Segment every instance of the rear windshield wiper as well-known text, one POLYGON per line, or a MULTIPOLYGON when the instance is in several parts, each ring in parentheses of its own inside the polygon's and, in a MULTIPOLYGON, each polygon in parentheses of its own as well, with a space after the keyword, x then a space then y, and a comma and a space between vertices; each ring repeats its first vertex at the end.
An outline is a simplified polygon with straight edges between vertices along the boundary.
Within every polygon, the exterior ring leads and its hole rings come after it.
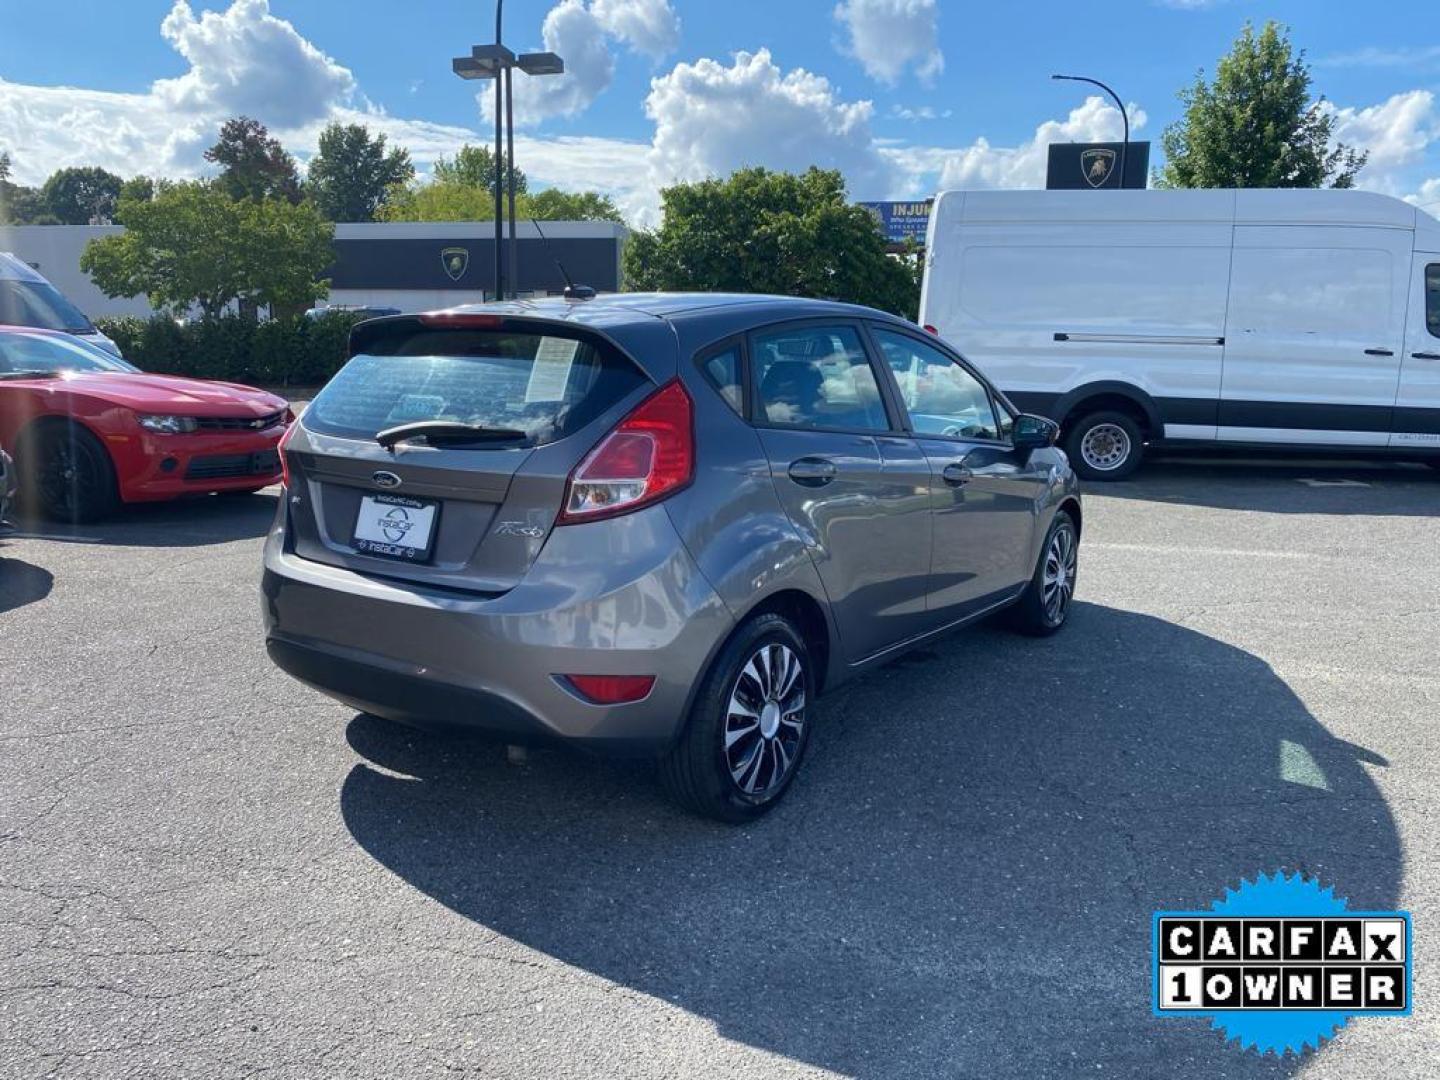
POLYGON ((60 372, 53 370, 29 370, 0 372, 0 380, 10 380, 56 378, 60 377, 60 372))
POLYGON ((459 443, 492 442, 510 442, 528 439, 528 433, 517 429, 496 428, 451 421, 432 421, 413 422, 384 429, 376 434, 375 441, 387 449, 392 448, 399 442, 417 438, 424 438, 432 444, 440 442, 459 443))

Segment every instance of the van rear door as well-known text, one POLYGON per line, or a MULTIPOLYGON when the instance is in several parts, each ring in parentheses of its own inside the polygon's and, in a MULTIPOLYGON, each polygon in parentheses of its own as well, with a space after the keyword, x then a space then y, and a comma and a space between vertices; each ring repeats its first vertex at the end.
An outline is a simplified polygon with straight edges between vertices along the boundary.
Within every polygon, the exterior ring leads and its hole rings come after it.
POLYGON ((299 557, 372 575, 481 594, 497 594, 514 586, 528 569, 556 521, 569 473, 620 414, 654 385, 637 364, 610 340, 591 330, 559 323, 495 316, 442 315, 377 320, 356 330, 354 356, 305 409, 285 449, 289 483, 287 544, 299 557))

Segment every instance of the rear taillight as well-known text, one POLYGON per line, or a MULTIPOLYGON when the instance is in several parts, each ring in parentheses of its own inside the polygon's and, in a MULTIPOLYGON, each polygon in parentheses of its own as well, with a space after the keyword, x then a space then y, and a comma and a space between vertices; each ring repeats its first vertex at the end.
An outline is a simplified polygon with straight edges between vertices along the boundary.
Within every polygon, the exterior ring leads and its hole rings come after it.
POLYGON ((556 524, 568 524, 626 513, 651 504, 687 486, 693 477, 694 463, 693 411, 691 398, 678 378, 662 387, 634 409, 589 452, 567 480, 563 508, 556 524))
POLYGON ((278 443, 277 447, 282 473, 282 484, 288 489, 290 485, 290 469, 288 457, 288 445, 298 425, 296 421, 292 420, 278 443))
POLYGON ((577 675, 573 674, 560 677, 584 698, 594 704, 623 704, 638 701, 648 696, 655 682, 655 676, 577 675))

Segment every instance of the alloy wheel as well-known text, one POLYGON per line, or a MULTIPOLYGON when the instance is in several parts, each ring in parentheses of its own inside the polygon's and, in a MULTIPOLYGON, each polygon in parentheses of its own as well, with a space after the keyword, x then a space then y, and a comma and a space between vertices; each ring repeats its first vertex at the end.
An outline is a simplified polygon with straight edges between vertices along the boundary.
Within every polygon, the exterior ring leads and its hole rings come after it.
POLYGON ((724 761, 734 783, 745 796, 763 797, 779 788, 795 766, 804 734, 806 697, 806 675, 801 658, 785 644, 770 643, 760 646, 743 665, 730 694, 724 728, 724 761))
POLYGON ((1077 573, 1078 553, 1074 529, 1066 522, 1055 530, 1047 547, 1042 574, 1042 599, 1046 620, 1053 626, 1057 626, 1064 621, 1073 595, 1077 573))

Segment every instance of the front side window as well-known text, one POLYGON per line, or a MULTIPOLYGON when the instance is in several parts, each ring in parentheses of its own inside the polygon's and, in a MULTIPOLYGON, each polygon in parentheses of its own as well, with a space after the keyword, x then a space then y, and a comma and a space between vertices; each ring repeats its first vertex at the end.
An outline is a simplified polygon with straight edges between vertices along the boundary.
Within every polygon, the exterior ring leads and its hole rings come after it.
POLYGON ((1429 333, 1440 339, 1440 264, 1429 264, 1425 272, 1426 320, 1429 333))
POLYGON ((884 358, 894 374, 916 433, 993 440, 1003 437, 990 396, 984 385, 963 367, 939 350, 908 336, 881 329, 874 329, 874 336, 884 358))
POLYGON ((878 385, 857 331, 850 326, 826 327, 804 326, 755 334, 752 360, 763 420, 775 425, 842 430, 882 431, 890 429, 878 385))
POLYGON ((36 333, 0 332, 0 375, 22 376, 27 373, 50 374, 65 372, 89 373, 102 372, 132 372, 139 370, 102 349, 71 337, 36 333))

